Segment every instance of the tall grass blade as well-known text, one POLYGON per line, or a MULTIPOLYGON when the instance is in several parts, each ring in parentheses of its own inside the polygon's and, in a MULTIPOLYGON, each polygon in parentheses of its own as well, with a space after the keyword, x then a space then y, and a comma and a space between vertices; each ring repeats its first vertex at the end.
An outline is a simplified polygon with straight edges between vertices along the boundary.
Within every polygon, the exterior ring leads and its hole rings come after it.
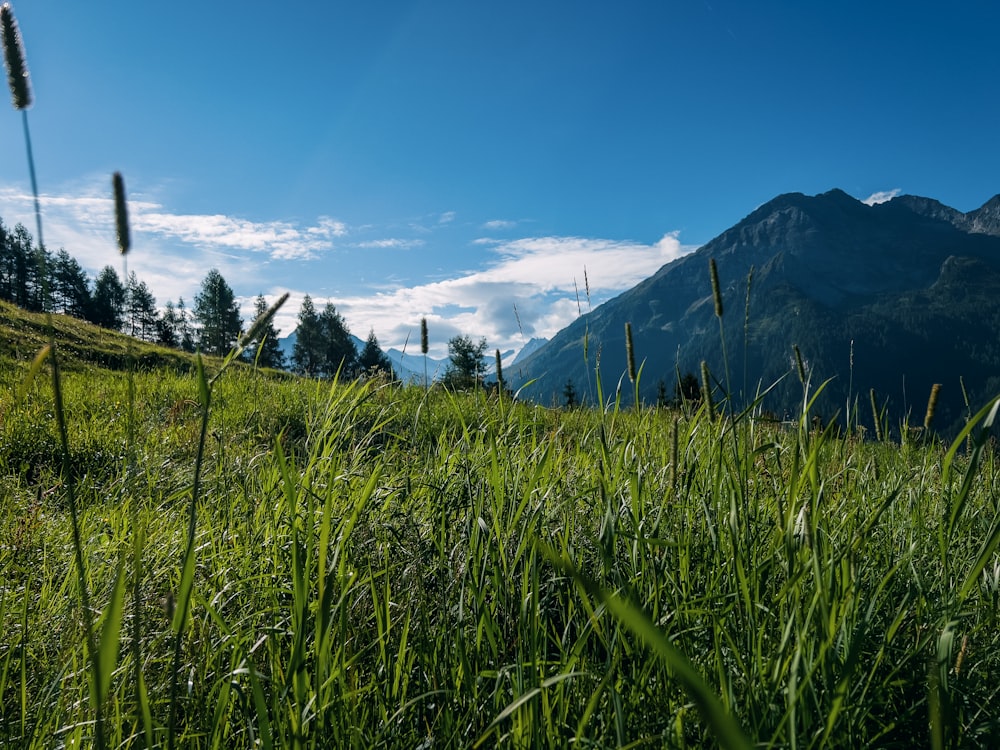
POLYGON ((752 744, 739 725, 691 662, 652 621, 644 612, 616 594, 605 589, 561 557, 552 549, 539 543, 540 552, 555 566, 574 579, 578 585, 607 608, 618 621, 640 639, 667 667, 669 671, 681 684, 722 747, 743 750, 750 750, 752 744))
POLYGON ((98 700, 103 704, 108 698, 111 682, 111 678, 117 663, 124 610, 125 576, 125 565, 120 561, 117 567, 116 579, 112 589, 111 599, 107 605, 103 614, 103 622, 98 650, 98 657, 100 665, 100 677, 101 681, 98 691, 98 700))
POLYGON ((24 402, 30 389, 49 356, 52 350, 51 344, 45 344, 39 351, 34 358, 19 386, 15 398, 15 404, 21 405, 24 402))
POLYGON ((953 441, 942 463, 941 484, 949 491, 954 458, 966 439, 977 425, 982 421, 982 428, 974 440, 972 453, 959 491, 950 498, 946 522, 943 526, 944 533, 940 539, 942 555, 947 559, 947 552, 953 532, 964 510, 974 483, 982 453, 989 441, 990 431, 1000 409, 1000 396, 985 405, 973 418, 969 420, 953 441))

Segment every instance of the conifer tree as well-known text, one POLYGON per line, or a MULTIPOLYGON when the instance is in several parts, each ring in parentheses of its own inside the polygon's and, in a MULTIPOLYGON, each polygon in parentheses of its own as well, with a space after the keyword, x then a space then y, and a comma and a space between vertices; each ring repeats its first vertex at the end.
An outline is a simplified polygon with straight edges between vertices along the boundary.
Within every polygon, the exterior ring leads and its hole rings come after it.
POLYGON ((51 271, 51 283, 54 311, 63 313, 81 319, 85 319, 91 305, 91 299, 88 276, 77 261, 65 249, 61 249, 57 254, 54 260, 51 271))
POLYGON ((126 311, 127 333, 135 337, 148 341, 156 340, 158 332, 158 315, 155 303, 155 299, 145 283, 138 280, 134 272, 129 274, 126 299, 126 311))
MULTIPOLYGON (((274 326, 272 317, 261 330, 260 336, 249 342, 245 351, 246 358, 251 362, 256 361, 259 366, 280 369, 285 367, 285 357, 278 340, 279 332, 274 326)), ((268 309, 268 304, 263 294, 259 294, 255 300, 255 320, 266 313, 268 309)))
POLYGON ((104 267, 95 281, 90 310, 89 320, 98 325, 112 330, 121 331, 124 323, 126 291, 114 268, 110 265, 104 267))
POLYGON ((157 322, 157 343, 167 346, 174 347, 179 347, 180 343, 179 332, 179 322, 176 308, 173 302, 168 300, 162 313, 157 322))
POLYGON ((449 356, 449 364, 444 375, 444 384, 451 388, 461 390, 476 387, 481 384, 484 367, 483 359, 487 347, 487 343, 484 337, 476 344, 468 335, 458 335, 449 340, 448 344, 449 356))
POLYGON ((237 302, 233 291, 217 269, 211 269, 202 283, 201 292, 195 296, 194 319, 200 327, 199 336, 199 348, 203 353, 223 357, 236 343, 242 331, 242 323, 237 302))
POLYGON ((379 345, 373 329, 372 329, 358 358, 358 365, 360 372, 367 375, 382 374, 389 376, 393 375, 391 364, 388 358, 382 351, 379 345))
POLYGON ((320 324, 324 340, 323 353, 324 372, 327 377, 333 377, 339 373, 341 377, 349 378, 354 376, 357 366, 358 353, 345 322, 332 303, 328 302, 320 316, 320 324))
POLYGON ((322 333, 318 315, 311 297, 305 294, 298 316, 298 322, 295 334, 296 338, 292 356, 292 364, 295 371, 313 377, 319 377, 322 373, 322 333))
POLYGON ((175 312, 177 321, 178 344, 183 351, 192 353, 196 350, 195 333, 192 328, 190 314, 187 309, 183 297, 179 297, 175 312))

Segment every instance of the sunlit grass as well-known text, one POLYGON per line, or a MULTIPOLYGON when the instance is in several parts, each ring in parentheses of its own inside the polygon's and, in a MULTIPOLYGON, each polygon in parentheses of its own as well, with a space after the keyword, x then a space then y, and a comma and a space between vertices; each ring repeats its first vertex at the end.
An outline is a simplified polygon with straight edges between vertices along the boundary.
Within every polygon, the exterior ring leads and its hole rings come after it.
MULTIPOLYGON (((995 457, 989 442, 976 439, 972 474, 964 443, 950 455, 936 446, 865 443, 801 428, 781 430, 746 413, 730 421, 701 410, 557 411, 476 395, 367 383, 328 384, 267 379, 250 370, 234 370, 214 383, 202 472, 189 617, 182 622, 175 732, 177 746, 235 747, 418 746, 687 746, 744 741, 796 747, 991 743, 996 737, 997 615, 995 457)), ((119 573, 139 576, 140 601, 124 596, 118 652, 104 704, 108 746, 142 746, 132 662, 140 654, 154 745, 165 746, 170 726, 173 634, 201 414, 196 375, 164 371, 136 373, 135 468, 125 469, 127 380, 123 374, 82 368, 62 378, 90 591, 98 615, 118 594, 119 573), (145 530, 141 571, 131 569, 133 524, 145 530), (137 649, 130 634, 137 614, 142 628, 137 649)), ((0 513, 0 696, 0 744, 37 748, 93 740, 66 504, 48 390, 39 380, 19 406, 3 392, 0 454, 5 502, 0 513)))

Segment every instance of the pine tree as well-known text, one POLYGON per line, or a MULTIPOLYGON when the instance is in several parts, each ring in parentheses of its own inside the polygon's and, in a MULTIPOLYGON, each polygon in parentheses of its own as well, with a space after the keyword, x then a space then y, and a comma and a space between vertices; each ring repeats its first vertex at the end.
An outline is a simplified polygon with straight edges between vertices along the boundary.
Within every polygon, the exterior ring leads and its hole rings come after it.
POLYGON ((13 245, 9 231, 0 219, 0 298, 13 302, 14 288, 15 258, 13 252, 13 245))
POLYGON ((298 316, 298 324, 295 333, 296 337, 292 357, 292 364, 295 371, 313 377, 322 376, 322 333, 318 316, 310 296, 305 294, 298 316))
POLYGON ((12 267, 12 302, 22 308, 34 312, 50 309, 49 301, 45 298, 48 284, 48 269, 51 264, 48 252, 41 248, 34 248, 32 236, 22 224, 18 223, 12 233, 8 234, 8 250, 12 267))
POLYGON ((91 304, 91 300, 88 277, 78 262, 62 248, 55 256, 51 270, 51 285, 54 311, 63 313, 77 318, 84 319, 91 304))
POLYGON ((105 266, 97 277, 94 286, 88 320, 98 325, 112 330, 121 331, 124 324, 126 290, 113 267, 105 266))
POLYGON ((180 347, 183 351, 192 353, 196 350, 196 346, 194 332, 191 325, 190 315, 186 307, 183 297, 179 297, 175 311, 177 323, 178 343, 180 347))
MULTIPOLYGON (((246 358, 251 362, 255 361, 259 366, 280 369, 285 367, 285 357, 278 340, 279 331, 275 327, 271 319, 264 327, 259 338, 249 342, 245 351, 246 358)), ((268 303, 261 293, 255 300, 255 320, 266 313, 268 309, 268 303)))
POLYGON ((571 379, 568 379, 562 392, 564 400, 564 406, 569 409, 575 408, 578 402, 577 397, 577 392, 571 379))
POLYGON ((332 303, 328 302, 319 317, 320 328, 323 338, 323 372, 328 377, 334 377, 339 373, 341 377, 353 377, 357 366, 357 351, 345 322, 332 303))
POLYGON ((173 302, 168 299, 162 314, 157 322, 157 334, 156 341, 160 344, 171 347, 178 347, 180 343, 179 332, 179 322, 176 308, 173 302))
POLYGON ((474 343, 468 335, 458 335, 449 340, 448 344, 449 356, 449 364, 445 372, 444 381, 445 385, 453 389, 462 390, 480 386, 484 367, 483 359, 487 346, 486 338, 482 338, 478 343, 474 343))
POLYGON ((358 358, 358 367, 361 373, 367 375, 374 375, 381 374, 392 377, 392 369, 390 361, 380 348, 373 329, 372 329, 358 358))
POLYGON ((127 333, 142 340, 151 341, 156 340, 158 331, 158 314, 155 303, 155 299, 145 283, 138 280, 134 272, 129 274, 126 301, 126 313, 127 333))
POLYGON ((201 292, 195 296, 194 319, 200 327, 199 340, 199 347, 203 353, 223 357, 236 343, 242 331, 242 322, 234 293, 217 269, 211 269, 202 283, 201 292))

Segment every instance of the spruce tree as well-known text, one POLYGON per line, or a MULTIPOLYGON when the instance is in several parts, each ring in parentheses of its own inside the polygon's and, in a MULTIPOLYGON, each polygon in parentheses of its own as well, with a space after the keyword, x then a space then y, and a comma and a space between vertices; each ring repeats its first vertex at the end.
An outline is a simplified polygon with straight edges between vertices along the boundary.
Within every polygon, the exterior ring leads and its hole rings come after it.
POLYGON ((332 303, 328 302, 319 317, 320 327, 323 337, 323 372, 328 377, 335 377, 339 372, 341 377, 349 378, 354 376, 357 366, 357 351, 345 322, 332 303))
POLYGON ((242 331, 242 323, 237 302, 233 291, 217 269, 211 269, 202 283, 201 292, 195 296, 194 318, 200 327, 199 338, 199 348, 205 354, 223 356, 235 345, 242 331))
POLYGON ((372 329, 358 358, 358 367, 361 373, 367 375, 371 375, 382 374, 388 376, 392 376, 392 368, 388 357, 384 354, 379 346, 378 341, 373 329, 372 329))
POLYGON ((156 340, 158 331, 158 315, 155 303, 155 299, 145 283, 138 280, 134 272, 129 274, 126 307, 127 333, 142 340, 151 341, 156 340))
POLYGON ((462 390, 476 387, 481 384, 484 367, 483 359, 487 347, 487 343, 484 337, 476 344, 468 335, 458 335, 449 340, 448 344, 449 356, 449 364, 445 372, 444 381, 445 385, 456 390, 462 390))
POLYGON ((191 319, 185 303, 183 297, 179 297, 175 312, 177 321, 178 342, 181 349, 186 352, 193 353, 196 349, 195 335, 191 325, 191 319))
POLYGON ((296 337, 292 357, 292 364, 295 371, 312 377, 322 376, 322 333, 318 315, 311 297, 305 294, 298 316, 298 323, 295 333, 296 337))
POLYGON ((179 321, 176 308, 173 302, 168 300, 165 306, 164 310, 157 323, 157 343, 171 347, 178 347, 180 344, 179 329, 179 321))
POLYGON ((78 262, 62 248, 57 254, 54 260, 51 271, 51 283, 54 311, 63 313, 81 319, 85 318, 91 305, 91 299, 88 276, 78 262))
MULTIPOLYGON (((245 352, 246 359, 251 362, 255 361, 259 366, 280 369, 285 367, 285 357, 278 340, 279 332, 274 326, 272 317, 263 328, 259 337, 249 342, 245 352)), ((261 293, 255 300, 255 320, 266 313, 268 309, 268 303, 261 293)))
POLYGON ((121 331, 124 323, 126 291, 114 268, 109 265, 104 267, 95 281, 89 316, 90 321, 100 326, 113 330, 121 331))

